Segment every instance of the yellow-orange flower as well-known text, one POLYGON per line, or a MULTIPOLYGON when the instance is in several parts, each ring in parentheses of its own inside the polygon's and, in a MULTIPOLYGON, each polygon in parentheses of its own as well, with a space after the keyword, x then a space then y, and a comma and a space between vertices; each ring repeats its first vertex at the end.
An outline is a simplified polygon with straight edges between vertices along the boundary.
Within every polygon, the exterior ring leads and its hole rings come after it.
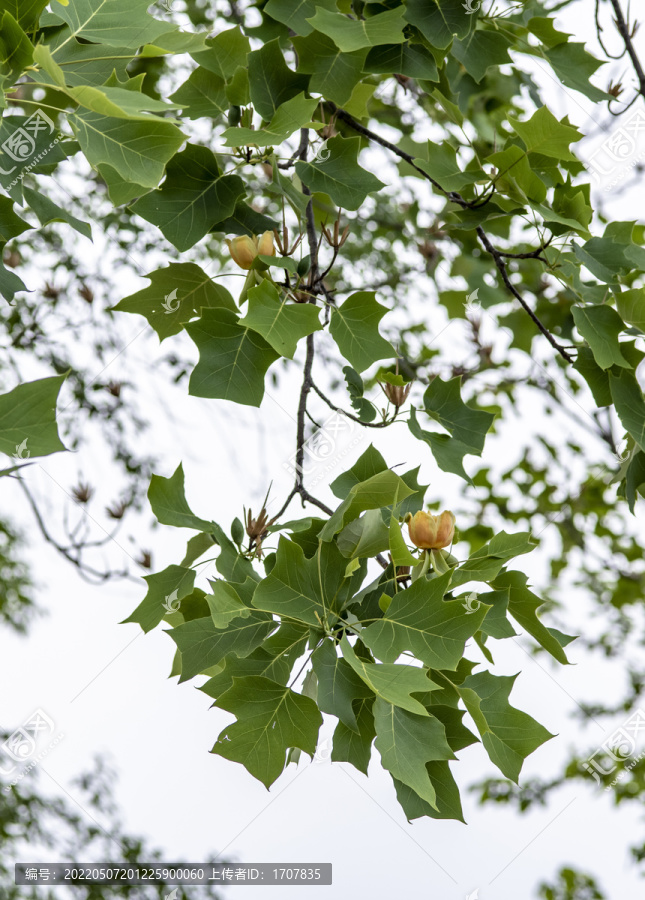
POLYGON ((247 235, 237 237, 232 240, 226 240, 227 245, 231 256, 235 263, 241 268, 245 270, 250 270, 256 257, 260 255, 274 256, 275 252, 273 241, 273 235, 271 231, 267 231, 260 237, 255 236, 251 237, 247 235))
POLYGON ((440 549, 448 546, 452 543, 454 535, 455 517, 451 511, 446 510, 437 515, 422 511, 417 512, 414 516, 408 515, 407 521, 410 539, 416 546, 422 549, 440 549))

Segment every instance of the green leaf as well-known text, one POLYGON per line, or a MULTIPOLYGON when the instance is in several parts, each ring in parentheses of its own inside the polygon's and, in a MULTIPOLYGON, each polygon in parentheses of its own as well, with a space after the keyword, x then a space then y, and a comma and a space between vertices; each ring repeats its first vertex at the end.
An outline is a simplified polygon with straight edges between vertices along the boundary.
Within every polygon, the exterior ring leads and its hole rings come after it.
POLYGON ((415 666, 368 662, 358 656, 345 636, 342 637, 340 644, 344 658, 354 672, 369 688, 373 695, 382 700, 406 710, 418 716, 428 716, 428 712, 422 704, 411 695, 415 693, 423 694, 437 687, 429 678, 427 670, 415 666))
POLYGON ((480 455, 484 446, 486 434, 492 425, 495 417, 492 413, 476 409, 464 403, 461 397, 461 376, 444 382, 439 378, 434 378, 424 394, 424 411, 446 429, 455 440, 467 447, 470 453, 480 455))
POLYGON ((0 86, 6 85, 5 90, 13 84, 21 75, 27 66, 31 65, 33 57, 33 46, 24 31, 10 12, 4 11, 0 23, 0 86))
POLYGON ((465 823, 458 787, 451 772, 448 761, 433 761, 426 764, 426 770, 433 789, 436 795, 435 799, 436 807, 432 806, 421 798, 413 789, 394 778, 394 783, 398 800, 405 814, 408 821, 425 816, 437 819, 454 819, 465 823))
POLYGON ((581 139, 583 135, 575 128, 557 120, 546 106, 541 106, 527 122, 521 122, 509 115, 508 122, 524 143, 529 153, 536 153, 558 160, 576 160, 575 156, 569 149, 569 144, 581 139))
POLYGON ((308 24, 318 31, 330 37, 342 52, 351 52, 380 44, 404 42, 403 28, 405 24, 403 7, 398 7, 360 20, 348 18, 340 13, 317 7, 315 16, 308 19, 308 24))
POLYGON ((269 0, 264 9, 264 13, 270 16, 277 21, 286 25, 297 34, 305 36, 310 34, 314 30, 307 20, 315 15, 317 9, 322 8, 334 12, 337 8, 335 0, 294 0, 269 0))
POLYGON ((365 200, 369 193, 378 191, 386 185, 371 173, 359 166, 357 160, 360 147, 360 138, 345 138, 338 136, 327 140, 328 159, 311 162, 298 161, 295 166, 297 175, 312 191, 327 193, 338 206, 348 210, 357 210, 365 200))
POLYGON ((168 22, 163 22, 152 18, 146 11, 150 4, 145 0, 100 0, 70 0, 67 5, 56 3, 56 15, 70 26, 72 37, 79 37, 86 41, 120 47, 136 48, 154 41, 155 37, 168 32, 169 28, 168 22))
POLYGON ((3 244, 11 240, 32 227, 15 213, 13 201, 9 198, 0 196, 0 242, 3 244))
POLYGON ((59 392, 66 376, 54 376, 21 384, 7 393, 0 395, 0 450, 8 455, 17 455, 21 459, 49 455, 66 449, 60 440, 56 422, 56 405, 59 392))
POLYGON ((512 144, 504 150, 494 153, 487 157, 486 162, 492 165, 498 170, 498 174, 493 178, 497 189, 502 191, 520 202, 525 202, 527 198, 539 204, 543 203, 547 195, 547 186, 534 171, 529 162, 526 151, 522 150, 519 146, 512 144))
POLYGON ((459 601, 444 601, 444 596, 450 585, 450 573, 431 579, 419 578, 410 587, 395 594, 383 618, 374 622, 361 632, 361 639, 377 657, 385 662, 393 662, 407 649, 427 666, 435 668, 455 670, 463 654, 466 641, 479 630, 488 608, 483 605, 476 611, 468 616, 459 601))
POLYGON ((570 42, 566 43, 559 43, 549 49, 543 50, 544 55, 549 62, 554 71, 564 85, 580 92, 594 102, 602 102, 607 100, 609 96, 606 91, 600 89, 590 83, 590 79, 597 69, 607 63, 597 59, 586 51, 583 43, 570 42))
POLYGON ((618 293, 615 297, 616 306, 621 318, 626 322, 638 328, 642 331, 645 331, 645 288, 635 288, 618 293))
POLYGON ((431 53, 422 44, 406 43, 399 44, 387 44, 375 47, 368 52, 364 67, 365 72, 377 74, 388 74, 395 73, 421 80, 438 81, 439 77, 436 62, 431 53))
POLYGON ((204 117, 209 117, 215 119, 226 112, 230 105, 226 96, 224 79, 200 65, 179 88, 170 96, 171 100, 182 108, 184 116, 190 119, 200 119, 204 117))
POLYGON ((232 655, 227 657, 223 661, 221 671, 198 688, 212 698, 216 699, 232 687, 235 679, 248 676, 256 676, 265 677, 284 685, 288 679, 291 671, 291 664, 285 659, 274 656, 259 647, 247 657, 241 658, 232 655))
MULTIPOLYGON (((73 87, 86 84, 94 86, 104 84, 114 70, 118 76, 127 77, 126 67, 134 56, 136 51, 125 47, 102 46, 98 44, 81 43, 71 35, 69 28, 66 26, 54 33, 46 45, 53 63, 63 71, 66 84, 73 87), (52 54, 56 57, 54 62, 52 54)), ((35 80, 44 81, 42 73, 31 73, 35 80)))
POLYGON ((203 308, 226 309, 233 314, 237 308, 229 292, 224 288, 213 281, 200 267, 193 263, 171 263, 166 267, 144 276, 151 281, 150 286, 121 300, 113 309, 119 311, 139 314, 145 317, 158 334, 160 341, 181 331, 185 323, 196 316, 200 316, 203 308))
POLYGON ((297 37, 292 40, 298 56, 298 71, 310 75, 309 92, 319 94, 341 106, 348 102, 356 86, 364 76, 363 68, 367 54, 367 50, 361 50, 351 53, 340 53, 332 39, 316 31, 306 37, 297 37))
POLYGON ((347 558, 367 558, 372 557, 389 547, 389 533, 388 526, 384 523, 380 509, 369 510, 360 518, 356 519, 345 526, 338 536, 337 543, 342 554, 347 558))
POLYGON ((239 26, 218 32, 215 37, 207 39, 208 50, 191 54, 194 60, 200 65, 227 81, 234 75, 238 68, 246 66, 247 58, 250 48, 250 41, 242 32, 239 26))
POLYGON ((17 292, 28 290, 23 282, 14 272, 7 269, 4 265, 2 259, 2 252, 4 245, 0 242, 0 293, 7 301, 11 302, 17 292))
POLYGON ((428 159, 418 158, 414 160, 415 164, 441 185, 445 191, 460 191, 466 186, 475 182, 480 175, 477 171, 464 171, 463 162, 457 159, 456 150, 446 141, 440 144, 436 144, 428 140, 428 159))
POLYGON ((431 761, 456 759, 446 740, 444 725, 434 716, 418 716, 377 698, 374 705, 374 717, 376 733, 375 745, 381 756, 382 764, 396 779, 409 787, 420 797, 433 807, 437 809, 435 789, 427 773, 426 763, 431 761))
POLYGON ((403 537, 402 530, 397 517, 392 515, 390 520, 389 539, 390 555, 394 566, 414 566, 419 560, 412 555, 403 537))
POLYGON ((41 192, 23 186, 24 197, 30 207, 37 216, 40 222, 44 226, 56 221, 65 222, 87 238, 91 239, 91 226, 60 207, 41 192))
POLYGON ((301 93, 281 105, 272 118, 269 124, 258 130, 237 127, 227 129, 223 134, 226 146, 258 145, 256 146, 278 145, 302 127, 309 124, 319 101, 314 98, 308 99, 301 93))
POLYGON ((248 54, 248 70, 251 101, 256 111, 266 120, 270 120, 284 103, 307 89, 309 79, 301 74, 294 73, 287 65, 277 39, 266 43, 259 49, 248 54))
POLYGON ((252 611, 241 599, 233 584, 223 580, 210 581, 212 593, 205 595, 214 625, 219 629, 225 629, 232 620, 239 618, 248 618, 252 611))
POLYGON ((212 151, 205 147, 190 144, 168 162, 165 181, 160 189, 147 194, 132 206, 133 211, 148 221, 158 226, 164 235, 178 250, 183 251, 191 248, 208 233, 214 224, 232 215, 238 200, 245 192, 244 182, 238 175, 222 174, 212 151))
POLYGON ((0 11, 5 12, 9 12, 25 32, 34 30, 40 18, 41 13, 47 4, 48 0, 0 0, 0 11))
POLYGON ((634 373, 623 370, 618 376, 609 371, 609 384, 612 398, 619 418, 626 430, 634 439, 641 449, 645 451, 645 401, 639 384, 635 377, 634 373))
POLYGON ((169 612, 179 610, 181 600, 193 591, 195 576, 195 570, 175 565, 170 565, 161 572, 143 577, 149 587, 145 597, 133 612, 122 623, 138 623, 146 634, 158 625, 169 612))
POLYGON ((373 698, 374 694, 365 682, 344 659, 338 656, 333 641, 326 639, 314 653, 312 657, 313 670, 317 676, 318 684, 317 702, 321 711, 336 716, 348 728, 355 732, 359 732, 353 701, 358 699, 373 698))
POLYGON ((107 117, 96 113, 82 111, 69 116, 70 121, 83 151, 91 165, 96 168, 101 163, 107 164, 114 168, 124 180, 152 188, 156 187, 164 173, 165 166, 184 141, 184 137, 178 128, 166 120, 155 117, 136 120, 107 117))
POLYGON ((335 479, 330 486, 334 495, 340 499, 345 499, 353 487, 388 469, 385 460, 378 450, 371 444, 368 448, 350 468, 335 479))
POLYGON ((350 295, 339 307, 333 307, 330 326, 330 331, 341 352, 357 372, 362 372, 376 361, 393 357, 397 354, 391 344, 380 335, 378 325, 389 309, 377 302, 375 292, 361 291, 350 295))
POLYGON ((608 369, 614 364, 623 367, 631 368, 630 364, 622 354, 618 338, 624 328, 624 324, 621 318, 613 308, 605 305, 585 306, 573 306, 571 310, 577 329, 590 346, 596 361, 602 369, 608 369))
POLYGON ((332 761, 348 762, 367 775, 369 762, 371 757, 371 746, 375 736, 374 719, 372 711, 373 699, 372 697, 357 701, 353 705, 355 712, 358 732, 349 728, 340 720, 334 732, 332 752, 331 757, 332 761))
POLYGON ((213 523, 195 516, 190 509, 185 497, 185 478, 181 462, 171 477, 167 478, 153 474, 148 491, 148 498, 154 515, 161 524, 177 527, 185 527, 207 532, 211 532, 213 523))
POLYGON ((150 117, 147 112, 161 113, 174 110, 178 108, 176 104, 170 104, 149 96, 143 92, 124 88, 120 86, 112 87, 103 86, 99 88, 88 85, 82 85, 75 87, 70 87, 65 90, 69 97, 81 106, 99 114, 119 118, 135 118, 147 121, 150 117))
POLYGON ((339 506, 330 518, 320 533, 320 539, 325 542, 331 540, 348 523, 367 510, 381 509, 410 496, 413 492, 398 475, 387 469, 353 486, 346 498, 339 506))
POLYGON ((216 706, 234 714, 238 721, 226 727, 220 734, 211 752, 232 760, 242 763, 248 771, 268 788, 279 776, 285 768, 287 749, 296 747, 313 757, 316 749, 317 739, 322 717, 315 702, 270 679, 254 676, 233 679, 233 686, 216 701, 216 706))
POLYGON ((475 29, 462 41, 458 40, 454 41, 452 47, 452 55, 458 60, 477 83, 481 82, 489 68, 493 66, 498 67, 512 62, 508 50, 511 45, 509 38, 500 31, 475 29))
POLYGON ((269 218, 241 200, 236 205, 233 215, 222 221, 212 226, 211 231, 237 235, 247 235, 251 236, 261 234, 267 230, 271 231, 278 226, 276 221, 269 218))
POLYGON ((230 400, 241 404, 259 407, 264 395, 264 377, 269 367, 279 356, 262 337, 252 330, 239 324, 238 317, 226 309, 204 309, 201 320, 186 325, 186 330, 199 349, 200 358, 190 377, 189 393, 193 396, 230 400))
POLYGON ((589 386, 595 403, 600 407, 605 406, 609 406, 613 403, 609 384, 608 373, 600 368, 595 361, 592 351, 589 347, 583 346, 579 348, 577 357, 573 367, 585 380, 589 386))
POLYGON ((462 40, 474 25, 477 14, 467 15, 464 11, 464 5, 462 0, 407 0, 406 7, 406 20, 411 24, 417 27, 432 46, 442 49, 447 48, 455 36, 462 40))
POLYGON ((271 631, 275 629, 277 623, 259 612, 252 612, 248 617, 236 619, 224 629, 218 629, 210 616, 191 620, 166 632, 175 642, 182 655, 182 669, 179 681, 181 683, 220 663, 228 654, 233 653, 240 657, 244 657, 260 646, 271 631))
POLYGON ((253 606, 281 617, 285 616, 318 627, 327 620, 331 626, 337 619, 336 595, 343 580, 346 563, 334 544, 320 544, 317 553, 307 560, 301 547, 282 535, 278 544, 276 562, 269 576, 258 585, 253 598, 253 606))
POLYGON ((521 532, 514 534, 508 534, 502 531, 472 554, 467 561, 458 566, 453 572, 451 586, 455 587, 470 581, 477 581, 488 582, 496 577, 505 563, 509 559, 532 551, 536 547, 536 543, 531 541, 530 532, 521 532))
POLYGON ((265 340, 279 355, 292 359, 296 351, 299 340, 323 327, 319 319, 319 309, 311 304, 287 303, 286 294, 281 298, 275 285, 264 279, 260 284, 248 292, 248 312, 240 322, 240 327, 246 327, 261 335, 265 340))
POLYGON ((525 758, 554 736, 530 716, 511 706, 507 700, 517 676, 494 676, 488 672, 481 672, 470 676, 457 688, 482 737, 482 741, 491 760, 507 778, 517 782, 525 758))
POLYGON ((568 664, 568 660, 560 643, 538 618, 536 614, 543 601, 527 588, 527 576, 523 573, 515 571, 502 573, 492 582, 492 586, 495 590, 509 588, 509 596, 508 611, 521 627, 534 637, 536 641, 556 659, 562 664, 568 664))

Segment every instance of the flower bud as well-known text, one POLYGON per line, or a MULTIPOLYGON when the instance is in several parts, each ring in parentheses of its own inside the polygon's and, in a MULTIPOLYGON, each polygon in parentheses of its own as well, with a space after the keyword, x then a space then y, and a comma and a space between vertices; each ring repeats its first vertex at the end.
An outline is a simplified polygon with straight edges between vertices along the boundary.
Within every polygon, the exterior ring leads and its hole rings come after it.
POLYGON ((256 238, 257 246, 257 251, 259 255, 274 256, 275 254, 273 235, 273 231, 266 231, 258 238, 256 238))
POLYGON ((231 256, 235 263, 241 268, 249 271, 258 252, 255 241, 247 235, 242 236, 236 237, 231 241, 227 239, 226 242, 231 256))
POLYGON ((440 549, 448 546, 452 543, 454 536, 455 517, 451 511, 445 510, 439 516, 423 511, 419 511, 413 517, 408 513, 407 521, 410 539, 416 546, 422 549, 440 549))

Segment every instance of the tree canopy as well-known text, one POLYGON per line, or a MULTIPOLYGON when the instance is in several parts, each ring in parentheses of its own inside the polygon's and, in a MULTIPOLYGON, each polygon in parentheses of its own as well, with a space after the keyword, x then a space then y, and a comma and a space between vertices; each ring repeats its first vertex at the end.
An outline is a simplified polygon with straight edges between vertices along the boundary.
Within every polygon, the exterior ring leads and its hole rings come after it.
MULTIPOLYGON (((164 624, 176 650, 171 672, 182 682, 202 676, 200 689, 237 720, 222 730, 211 751, 238 763, 269 788, 293 760, 315 755, 324 714, 336 719, 331 758, 366 772, 373 752, 389 772, 406 818, 463 819, 457 754, 477 742, 501 775, 480 785, 481 798, 529 807, 572 777, 593 783, 585 746, 559 777, 522 784, 523 762, 554 735, 511 701, 516 676, 495 674, 496 641, 517 640, 554 667, 569 665, 576 647, 611 658, 639 639, 644 580, 643 543, 633 523, 645 485, 645 400, 639 380, 645 330, 645 225, 608 216, 594 188, 631 153, 606 140, 602 162, 578 153, 584 125, 558 113, 535 69, 593 115, 612 114, 625 142, 644 116, 645 78, 634 44, 635 29, 616 0, 595 3, 600 46, 610 60, 622 53, 636 80, 614 85, 597 72, 605 62, 554 25, 555 14, 572 3, 441 0, 265 0, 149 5, 147 0, 0 1, 0 70, 4 84, 0 135, 0 291, 5 299, 5 391, 0 397, 0 448, 10 459, 1 475, 18 480, 44 535, 86 575, 109 577, 86 561, 91 539, 55 540, 30 486, 34 461, 84 444, 82 423, 97 422, 108 435, 128 486, 108 513, 117 522, 144 497, 160 526, 193 530, 182 559, 168 559, 145 577, 146 594, 127 620, 147 632, 164 624), (269 392, 297 382, 289 487, 277 476, 259 513, 240 492, 240 515, 229 525, 185 494, 183 464, 168 477, 152 473, 155 446, 131 447, 140 411, 121 402, 122 383, 100 383, 48 329, 67 315, 81 335, 79 318, 54 282, 32 295, 17 272, 40 253, 53 253, 61 281, 79 280, 100 360, 119 352, 118 323, 129 316, 174 349, 163 359, 164 373, 195 397, 258 409, 269 392), (88 238, 125 268, 137 253, 149 263, 146 286, 129 294, 86 259, 88 238), (405 435, 405 458, 388 459, 368 441, 348 467, 340 451, 363 429, 376 440, 386 428, 405 435), (593 631, 565 602, 571 590, 581 592, 604 624, 593 631), (526 575, 525 554, 537 554, 547 575, 536 587, 526 575), (442 481, 457 485, 461 501, 443 518, 442 481), (40 378, 15 377, 24 354, 36 355, 40 378), (92 280, 108 288, 109 308, 93 308, 92 280), (432 465, 433 485, 418 481, 421 462, 432 465), (84 415, 65 420, 68 407, 84 415), (611 27, 615 49, 604 46, 611 27)), ((643 666, 628 656, 629 693, 593 715, 631 714, 645 685, 643 666)), ((593 884, 563 869, 560 888, 544 885, 544 896, 576 896, 593 884)), ((641 761, 613 789, 617 802, 641 797, 641 761)), ((86 507, 91 495, 80 483, 75 502, 86 507)))

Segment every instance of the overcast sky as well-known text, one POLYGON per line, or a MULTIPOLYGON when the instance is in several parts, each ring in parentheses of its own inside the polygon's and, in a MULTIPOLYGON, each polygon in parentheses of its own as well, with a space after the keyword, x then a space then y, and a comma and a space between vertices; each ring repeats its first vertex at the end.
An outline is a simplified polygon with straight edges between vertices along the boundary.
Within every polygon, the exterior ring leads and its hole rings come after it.
MULTIPOLYGON (((453 771, 460 785, 467 824, 424 820, 408 825, 375 752, 368 779, 351 767, 324 759, 292 765, 269 792, 240 766, 208 752, 219 732, 233 717, 210 707, 210 699, 195 688, 201 678, 179 685, 167 678, 175 645, 160 627, 145 637, 136 625, 119 625, 143 597, 143 586, 128 582, 93 588, 79 579, 68 564, 40 540, 16 487, 3 482, 4 501, 34 540, 30 557, 39 586, 38 601, 49 613, 32 626, 27 640, 4 633, 0 677, 13 688, 3 696, 2 724, 11 731, 41 707, 65 736, 40 764, 42 785, 81 799, 69 782, 99 753, 108 753, 121 775, 115 791, 129 829, 143 832, 173 860, 198 862, 214 851, 247 863, 333 863, 334 884, 310 892, 343 900, 360 895, 382 900, 395 896, 433 900, 461 900, 478 889, 480 900, 514 900, 531 896, 536 884, 566 862, 596 874, 611 897, 638 897, 643 882, 629 863, 627 844, 643 837, 643 823, 630 807, 615 813, 606 794, 576 784, 554 795, 550 807, 521 816, 500 806, 479 808, 465 786, 482 777, 498 775, 479 743, 461 752, 453 771)), ((151 373, 141 387, 144 395, 164 415, 143 441, 151 441, 160 457, 159 473, 168 476, 183 459, 189 500, 197 515, 218 520, 226 528, 243 504, 258 506, 271 478, 276 499, 288 492, 289 476, 283 465, 292 454, 295 430, 293 411, 298 379, 294 369, 292 379, 277 391, 270 387, 260 411, 186 396, 185 387, 162 387, 151 373)), ((523 639, 496 644, 496 675, 522 671, 510 700, 559 736, 528 757, 522 776, 553 774, 572 747, 583 743, 581 723, 572 717, 577 701, 610 700, 621 693, 625 678, 619 666, 588 658, 573 645, 569 654, 574 665, 563 669, 528 657, 523 639)), ((440 473, 428 453, 400 427, 347 439, 332 457, 336 468, 320 473, 319 497, 331 499, 327 484, 374 441, 389 463, 423 464, 421 478, 436 487, 436 495, 457 505, 463 481, 440 473)), ((553 73, 533 67, 549 106, 591 135, 596 129, 587 100, 555 83, 553 73)), ((193 352, 187 336, 172 338, 160 349, 141 318, 123 316, 129 359, 146 359, 150 369, 175 340, 183 355, 193 352)), ((27 470, 34 486, 48 485, 52 504, 75 480, 79 458, 60 453, 27 470)), ((181 559, 189 531, 160 528, 139 543, 154 550, 155 570, 181 559)), ((99 487, 98 509, 115 498, 100 476, 107 453, 98 446, 81 451, 84 476, 99 487)), ((604 181, 596 190, 616 218, 639 218, 644 197, 642 187, 614 200, 604 181)), ((592 40, 593 0, 583 0, 562 19, 562 27, 582 40, 592 40)), ((484 460, 512 459, 509 442, 513 424, 503 440, 488 439, 484 460)), ((586 626, 586 598, 572 591, 573 619, 586 626)), ((543 575, 538 551, 522 565, 538 582, 543 575)), ((583 739, 592 748, 610 733, 592 724, 583 739)), ((628 69, 626 63, 604 68, 597 84, 628 69)), ((111 302, 148 284, 120 284, 111 302)), ((116 554, 136 556, 139 548, 124 540, 116 554)), ((263 887, 261 897, 283 898, 283 888, 263 887)), ((591 154, 604 138, 600 133, 587 142, 582 152, 591 154)), ((322 738, 332 735, 331 721, 326 721, 322 738)), ((292 894, 302 898, 309 889, 299 886, 292 894)), ((475 646, 471 658, 482 659, 475 646)))

